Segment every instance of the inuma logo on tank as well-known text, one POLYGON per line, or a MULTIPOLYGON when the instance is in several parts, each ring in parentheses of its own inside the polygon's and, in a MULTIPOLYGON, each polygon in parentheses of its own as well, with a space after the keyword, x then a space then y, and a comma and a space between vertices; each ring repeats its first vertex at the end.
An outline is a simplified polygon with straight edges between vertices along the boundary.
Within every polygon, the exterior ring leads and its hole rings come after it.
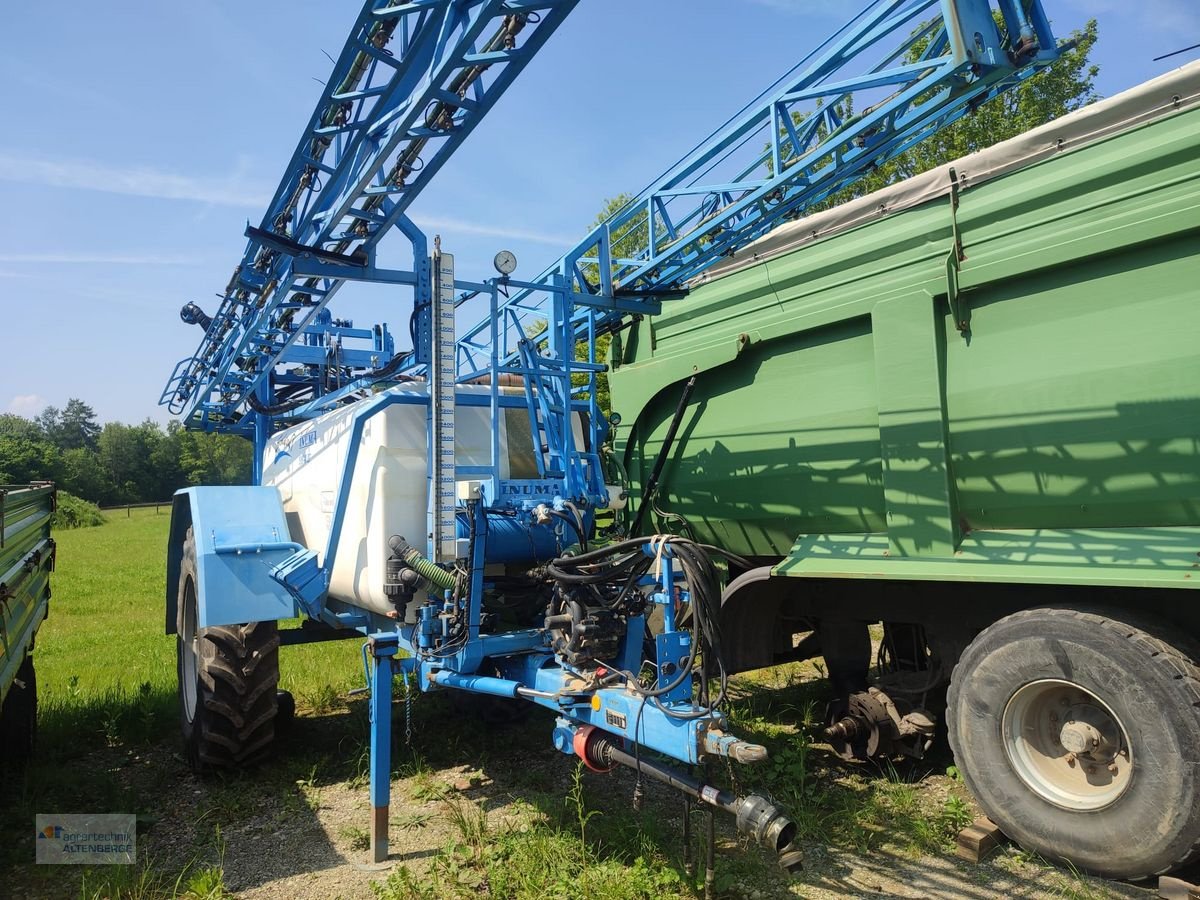
POLYGON ((558 486, 550 484, 520 483, 505 483, 502 487, 502 494, 517 496, 534 495, 552 495, 559 492, 558 486))

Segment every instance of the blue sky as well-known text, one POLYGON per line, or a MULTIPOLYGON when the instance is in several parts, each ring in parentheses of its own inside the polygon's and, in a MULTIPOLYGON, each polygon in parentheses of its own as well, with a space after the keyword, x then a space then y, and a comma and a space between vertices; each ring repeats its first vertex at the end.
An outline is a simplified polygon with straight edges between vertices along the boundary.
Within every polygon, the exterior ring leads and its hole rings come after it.
MULTIPOLYGON (((359 5, 355 0, 116 2, 67 16, 51 4, 8 4, 0 31, 0 76, 6 86, 6 138, 0 145, 0 410, 29 415, 77 395, 93 405, 102 419, 167 421, 157 396, 176 361, 193 351, 200 332, 180 322, 177 309, 191 299, 211 311, 243 249, 245 221, 257 224, 331 66, 322 51, 337 54, 359 5)), ((486 277, 496 249, 511 248, 520 260, 518 275, 532 276, 578 239, 605 199, 623 190, 636 191, 792 64, 862 4, 819 0, 585 0, 414 206, 414 217, 456 254, 459 277, 486 277)), ((1094 16, 1100 20, 1099 88, 1107 96, 1199 56, 1196 51, 1154 64, 1151 58, 1200 41, 1200 3, 1190 0, 1044 0, 1060 36, 1094 16)), ((380 316, 398 325, 407 319, 407 304, 376 286, 370 296, 342 293, 334 311, 365 326, 380 316)))

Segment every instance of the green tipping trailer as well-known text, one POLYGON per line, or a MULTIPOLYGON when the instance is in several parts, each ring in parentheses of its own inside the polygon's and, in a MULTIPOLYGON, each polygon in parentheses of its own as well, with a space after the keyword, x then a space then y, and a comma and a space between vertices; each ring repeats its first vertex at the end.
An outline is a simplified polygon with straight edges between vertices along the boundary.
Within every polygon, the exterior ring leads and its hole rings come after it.
POLYGON ((37 633, 48 612, 50 593, 49 577, 54 568, 55 546, 50 531, 56 498, 54 485, 47 483, 18 486, 0 486, 0 779, 29 758, 32 752, 36 722, 36 682, 33 653, 37 633))
POLYGON ((949 165, 778 229, 709 272, 660 316, 630 323, 612 344, 611 402, 623 421, 618 447, 634 507, 661 456, 661 477, 646 506, 659 526, 744 555, 722 597, 723 646, 735 671, 824 656, 833 694, 827 736, 842 756, 922 755, 947 727, 957 765, 986 813, 1024 846, 1095 872, 1130 878, 1163 872, 1200 855, 1200 667, 1200 403, 1200 62, 949 165), (880 622, 883 639, 872 642, 867 624, 880 622))

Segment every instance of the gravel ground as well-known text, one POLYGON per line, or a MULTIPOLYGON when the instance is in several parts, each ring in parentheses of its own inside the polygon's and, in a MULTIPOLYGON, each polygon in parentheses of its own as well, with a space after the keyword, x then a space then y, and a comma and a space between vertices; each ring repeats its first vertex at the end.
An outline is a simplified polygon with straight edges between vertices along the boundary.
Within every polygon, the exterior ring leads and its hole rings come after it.
MULTIPOLYGON (((1026 861, 1013 847, 1003 848, 982 865, 970 865, 947 855, 912 857, 885 849, 864 856, 820 845, 806 845, 806 869, 798 878, 789 880, 764 865, 764 878, 731 894, 753 900, 781 897, 822 899, 856 897, 946 898, 950 900, 1003 900, 1007 898, 1150 898, 1156 893, 1148 888, 1089 879, 1026 861)), ((352 847, 346 833, 366 823, 368 810, 365 789, 336 784, 321 789, 315 817, 284 823, 274 833, 254 834, 254 824, 245 826, 251 837, 245 840, 228 831, 225 867, 227 886, 244 900, 329 900, 373 897, 369 883, 386 878, 387 873, 367 864, 367 852, 352 847)), ((403 864, 418 874, 456 834, 442 802, 414 800, 414 778, 395 780, 390 865, 403 864)), ((481 782, 477 773, 463 767, 436 773, 436 782, 466 799, 486 801, 492 825, 521 814, 519 804, 495 805, 502 791, 495 783, 481 782)), ((756 850, 744 847, 731 832, 720 835, 720 857, 756 850)), ((648 791, 647 803, 673 809, 673 797, 667 790, 648 791)), ((612 794, 627 797, 629 782, 612 794)))
MULTIPOLYGON (((340 747, 349 726, 337 716, 325 716, 322 722, 298 720, 293 753, 254 772, 234 778, 201 780, 189 773, 170 742, 135 754, 103 747, 77 761, 138 791, 148 809, 145 833, 139 835, 139 855, 159 871, 173 873, 190 864, 222 864, 226 888, 244 900, 330 900, 374 897, 370 884, 385 880, 389 871, 367 864, 368 797, 365 782, 320 773, 348 769, 317 753, 340 747)), ((827 898, 858 897, 965 898, 969 899, 1151 897, 1156 893, 1147 887, 1101 882, 1049 867, 1008 846, 981 865, 967 865, 949 854, 914 856, 887 846, 864 854, 815 843, 805 844, 806 870, 791 880, 755 848, 745 846, 725 817, 718 819, 718 870, 738 871, 738 882, 725 896, 750 900, 780 897, 827 898)), ((418 875, 458 836, 447 800, 485 805, 492 829, 516 825, 538 809, 527 802, 533 793, 556 800, 569 791, 573 765, 542 741, 545 722, 511 730, 461 738, 442 726, 416 736, 417 746, 439 732, 447 743, 429 756, 443 761, 393 781, 390 866, 403 864, 418 875)), ((24 865, 0 878, 0 900, 45 900, 78 895, 78 873, 24 865)), ((604 815, 627 815, 632 775, 622 771, 606 777, 587 775, 589 801, 604 815)), ((663 786, 649 782, 645 806, 670 836, 679 834, 679 797, 663 786)), ((950 788, 944 775, 921 780, 918 790, 936 805, 950 788)), ((678 848, 667 845, 664 852, 674 858, 678 848)))

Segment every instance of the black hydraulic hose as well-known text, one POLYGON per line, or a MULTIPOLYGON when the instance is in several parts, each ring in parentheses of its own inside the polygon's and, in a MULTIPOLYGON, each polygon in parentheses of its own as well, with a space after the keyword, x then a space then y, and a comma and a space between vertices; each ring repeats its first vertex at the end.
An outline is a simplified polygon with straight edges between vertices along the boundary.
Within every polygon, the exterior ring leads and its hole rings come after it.
MULTIPOLYGON (((248 394, 245 399, 248 407, 255 412, 265 416, 279 416, 294 410, 310 402, 315 399, 310 395, 270 405, 264 404, 252 394, 248 394)), ((360 378, 381 379, 394 373, 412 354, 405 352, 396 355, 383 366, 365 373, 360 378)), ((413 381, 418 380, 404 375, 399 381, 413 381)))
MULTIPOLYGON (((721 636, 719 618, 719 595, 716 571, 705 547, 687 539, 670 538, 670 546, 692 595, 691 648, 687 659, 669 683, 655 687, 641 686, 633 672, 622 672, 630 689, 645 700, 651 700, 665 714, 678 719, 701 718, 722 705, 727 697, 728 674, 721 658, 721 636), (703 657, 700 709, 684 712, 659 703, 658 698, 671 693, 691 677, 696 670, 696 660, 702 651, 703 657), (707 682, 714 664, 720 687, 716 699, 710 702, 707 693, 707 682)), ((592 585, 615 582, 620 578, 629 577, 615 606, 624 599, 638 576, 650 568, 652 560, 640 551, 650 537, 633 538, 580 555, 555 559, 546 568, 547 574, 561 584, 592 585)))
POLYGON ((729 791, 717 789, 677 769, 654 760, 640 759, 618 747, 604 734, 591 741, 586 750, 589 761, 602 767, 618 763, 659 780, 704 803, 725 810, 735 816, 738 829, 777 854, 782 865, 791 871, 797 871, 802 865, 801 856, 792 844, 797 832, 795 824, 769 800, 754 794, 739 797, 729 791))
POLYGON ((601 547, 594 550, 576 555, 557 558, 551 562, 557 565, 565 565, 578 566, 588 564, 621 553, 626 553, 635 549, 640 550, 649 538, 645 537, 635 537, 601 547))
MULTIPOLYGON (((651 759, 642 759, 639 763, 632 754, 627 753, 612 744, 607 744, 601 748, 607 760, 638 770, 663 782, 695 799, 700 799, 705 786, 701 781, 683 772, 651 759)), ((706 801, 730 812, 735 812, 736 797, 731 792, 724 790, 714 792, 710 788, 706 801)))
POLYGON ((549 514, 560 519, 568 524, 578 537, 580 548, 586 552, 588 548, 587 540, 582 528, 574 516, 568 513, 558 510, 550 509, 549 514))
POLYGON ((650 475, 644 489, 641 503, 631 529, 634 534, 639 533, 646 512, 653 500, 661 474, 671 450, 680 424, 697 381, 697 375, 693 374, 685 384, 683 391, 650 475))
POLYGON ((296 409, 308 403, 314 398, 310 394, 296 399, 289 400, 272 405, 265 404, 252 394, 247 394, 245 399, 248 407, 255 412, 265 416, 278 416, 296 409))
POLYGON ((721 556, 741 567, 747 570, 754 568, 754 564, 743 556, 714 545, 701 543, 697 545, 707 552, 721 556))
MULTIPOLYGON (((411 350, 397 354, 383 366, 366 372, 360 378, 380 379, 388 376, 395 372, 407 361, 413 356, 411 350)), ((404 382, 409 382, 419 380, 410 376, 405 376, 397 380, 404 382)))
POLYGON ((642 565, 644 570, 652 564, 652 560, 640 554, 630 554, 628 557, 608 567, 594 571, 581 572, 577 571, 570 571, 561 567, 558 560, 547 565, 546 572, 556 580, 570 584, 600 584, 608 581, 642 565))

